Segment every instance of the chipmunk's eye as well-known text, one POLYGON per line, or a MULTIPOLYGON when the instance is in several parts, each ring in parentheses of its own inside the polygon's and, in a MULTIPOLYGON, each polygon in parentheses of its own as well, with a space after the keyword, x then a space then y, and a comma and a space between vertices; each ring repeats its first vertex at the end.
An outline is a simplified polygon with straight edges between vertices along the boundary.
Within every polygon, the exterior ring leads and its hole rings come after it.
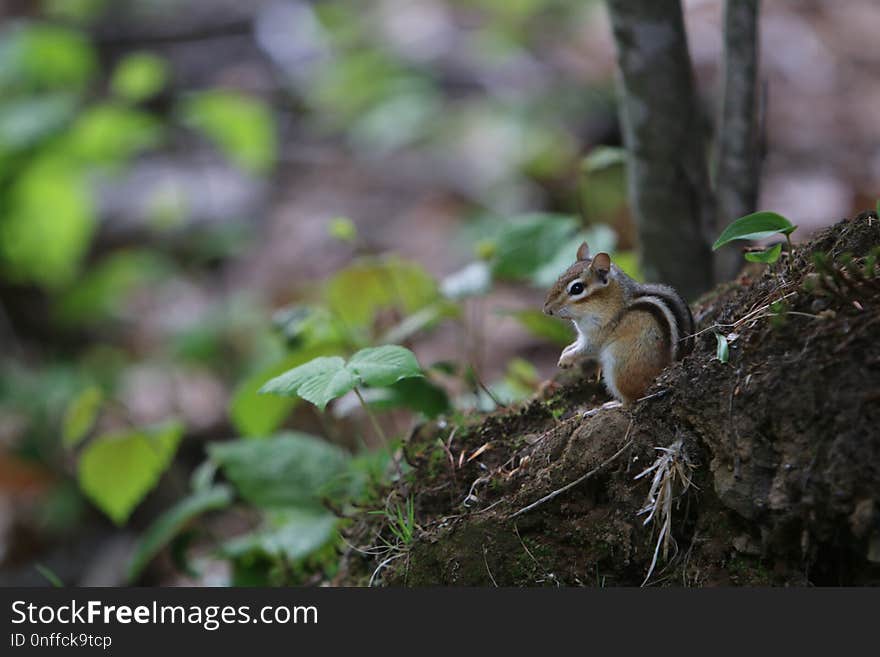
POLYGON ((569 289, 569 294, 573 296, 581 294, 585 289, 583 284, 579 282, 575 282, 569 289))

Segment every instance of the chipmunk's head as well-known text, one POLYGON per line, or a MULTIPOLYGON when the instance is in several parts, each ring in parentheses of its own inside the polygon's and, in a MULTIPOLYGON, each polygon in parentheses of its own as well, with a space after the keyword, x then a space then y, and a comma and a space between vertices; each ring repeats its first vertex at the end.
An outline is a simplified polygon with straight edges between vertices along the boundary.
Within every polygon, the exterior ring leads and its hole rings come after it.
POLYGON ((612 267, 609 255, 603 252, 590 257, 588 244, 584 241, 578 249, 576 262, 561 275, 548 293, 543 309, 546 314, 566 319, 577 319, 591 312, 591 308, 600 298, 604 297, 610 283, 612 267))

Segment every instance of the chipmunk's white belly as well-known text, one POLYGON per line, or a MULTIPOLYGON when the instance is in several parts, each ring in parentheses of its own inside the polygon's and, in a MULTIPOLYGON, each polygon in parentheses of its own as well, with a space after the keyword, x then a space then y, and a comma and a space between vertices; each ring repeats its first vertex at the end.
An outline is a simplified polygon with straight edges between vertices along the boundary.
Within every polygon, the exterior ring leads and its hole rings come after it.
POLYGON ((602 369, 602 377, 606 387, 611 395, 618 399, 622 399, 622 396, 617 386, 617 382, 615 377, 614 358, 610 348, 608 347, 601 350, 598 359, 602 369))

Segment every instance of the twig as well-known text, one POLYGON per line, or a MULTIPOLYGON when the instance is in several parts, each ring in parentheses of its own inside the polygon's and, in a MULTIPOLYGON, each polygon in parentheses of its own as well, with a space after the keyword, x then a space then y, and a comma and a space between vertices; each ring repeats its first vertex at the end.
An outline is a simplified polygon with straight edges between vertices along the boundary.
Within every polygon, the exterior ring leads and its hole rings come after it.
MULTIPOLYGON (((620 450, 599 465, 582 476, 559 489, 555 490, 531 504, 519 510, 508 517, 508 519, 512 519, 521 515, 553 499, 562 493, 574 487, 593 476, 606 466, 616 459, 631 446, 633 440, 629 439, 620 450)), ((626 441, 633 425, 633 420, 631 420, 624 438, 626 441)))
POLYGON ((484 544, 482 547, 483 551, 484 563, 486 567, 487 572, 492 583, 495 588, 499 587, 489 567, 487 559, 487 550, 484 544))

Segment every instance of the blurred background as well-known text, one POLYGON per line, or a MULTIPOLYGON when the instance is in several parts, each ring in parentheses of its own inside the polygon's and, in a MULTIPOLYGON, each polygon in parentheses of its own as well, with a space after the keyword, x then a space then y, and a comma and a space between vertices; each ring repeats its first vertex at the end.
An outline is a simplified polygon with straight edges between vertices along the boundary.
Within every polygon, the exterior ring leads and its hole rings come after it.
MULTIPOLYGON (((0 585, 319 583, 333 580, 344 521, 325 510, 328 496, 342 509, 382 507, 381 487, 391 453, 353 399, 341 398, 325 414, 296 400, 256 394, 265 380, 314 357, 390 342, 411 347, 428 373, 423 384, 376 392, 367 399, 389 436, 401 438, 420 417, 454 417, 527 397, 552 373, 569 330, 538 313, 544 290, 568 263, 583 236, 637 277, 635 231, 628 212, 614 96, 614 50, 603 2, 585 0, 0 0, 0 585)), ((766 149, 758 208, 782 213, 800 226, 797 237, 874 205, 880 185, 880 6, 873 0, 777 0, 762 7, 761 48, 766 149)), ((705 110, 707 132, 717 111, 722 3, 715 0, 684 1, 691 53, 705 110)))

